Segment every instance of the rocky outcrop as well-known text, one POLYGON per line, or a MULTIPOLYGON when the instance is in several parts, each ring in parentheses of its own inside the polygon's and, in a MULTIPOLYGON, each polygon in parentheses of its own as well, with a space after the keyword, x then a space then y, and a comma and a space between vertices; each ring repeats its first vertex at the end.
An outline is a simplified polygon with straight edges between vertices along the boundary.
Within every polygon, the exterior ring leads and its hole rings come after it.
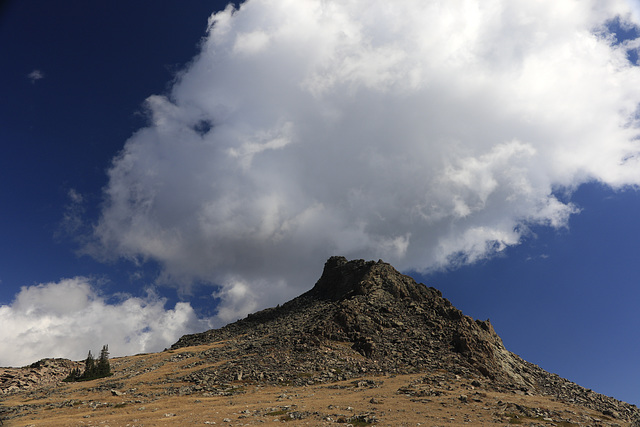
POLYGON ((67 359, 52 358, 43 359, 28 366, 20 368, 0 368, 0 394, 8 394, 36 388, 48 385, 56 384, 63 380, 75 368, 80 364, 67 359))
POLYGON ((453 365, 505 384, 513 384, 519 387, 533 386, 533 380, 517 367, 520 362, 516 356, 507 351, 489 321, 475 321, 457 309, 434 288, 430 288, 397 271, 388 263, 358 260, 348 261, 342 257, 332 257, 327 262, 321 278, 309 292, 277 308, 267 309, 220 329, 182 337, 172 348, 226 340, 240 336, 250 336, 254 345, 260 344, 261 348, 277 347, 286 349, 289 342, 295 342, 294 348, 310 350, 333 346, 331 343, 349 343, 349 348, 364 358, 359 362, 368 368, 388 372, 411 372, 430 369, 441 369, 446 366, 453 365))
POLYGON ((311 290, 281 306, 261 311, 220 329, 182 337, 171 349, 203 344, 220 343, 215 348, 183 357, 193 357, 195 361, 189 366, 195 369, 199 363, 216 366, 193 371, 181 379, 194 384, 181 392, 202 391, 217 394, 235 393, 228 385, 234 381, 276 383, 307 384, 361 377, 365 373, 389 374, 445 371, 475 381, 495 390, 518 393, 550 395, 561 401, 575 403, 629 421, 640 421, 640 414, 636 407, 585 389, 523 360, 506 349, 489 321, 474 320, 455 308, 438 290, 428 287, 397 271, 388 263, 360 260, 348 261, 342 257, 332 257, 326 263, 322 276, 311 290))
POLYGON ((386 263, 333 257, 327 261, 323 274, 311 290, 281 306, 264 310, 220 329, 184 336, 167 351, 118 358, 112 361, 113 377, 72 384, 59 382, 82 363, 61 359, 44 359, 28 367, 0 369, 0 425, 48 424, 67 425, 69 419, 86 419, 90 425, 134 425, 238 423, 243 425, 286 421, 293 425, 316 425, 334 423, 401 425, 411 416, 411 424, 434 425, 452 424, 461 425, 518 424, 531 426, 554 425, 640 426, 638 408, 579 386, 526 361, 506 349, 490 322, 472 319, 458 310, 437 290, 415 282, 386 263), (180 413, 174 409, 181 406, 190 408, 180 413))

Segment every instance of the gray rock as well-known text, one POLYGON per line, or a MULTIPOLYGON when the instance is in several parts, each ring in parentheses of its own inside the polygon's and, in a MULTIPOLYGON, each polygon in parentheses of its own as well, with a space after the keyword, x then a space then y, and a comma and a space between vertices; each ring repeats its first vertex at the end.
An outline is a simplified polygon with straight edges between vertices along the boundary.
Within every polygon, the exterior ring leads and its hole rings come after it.
POLYGON ((314 383, 327 383, 362 377, 365 372, 370 375, 445 371, 449 376, 440 379, 434 374, 425 375, 424 382, 402 392, 414 396, 431 396, 443 392, 436 385, 444 381, 467 381, 474 387, 512 393, 547 395, 566 403, 574 403, 629 422, 640 422, 640 413, 636 407, 587 390, 524 360, 507 350, 489 320, 474 320, 457 309, 436 289, 417 283, 410 277, 400 273, 387 263, 361 260, 348 261, 343 257, 332 257, 326 263, 322 276, 311 290, 280 306, 263 310, 219 329, 183 336, 171 349, 225 341, 224 345, 193 355, 216 366, 191 373, 180 379, 197 384, 206 392, 215 395, 225 395, 241 392, 239 381, 271 384, 286 383, 301 386, 314 383))

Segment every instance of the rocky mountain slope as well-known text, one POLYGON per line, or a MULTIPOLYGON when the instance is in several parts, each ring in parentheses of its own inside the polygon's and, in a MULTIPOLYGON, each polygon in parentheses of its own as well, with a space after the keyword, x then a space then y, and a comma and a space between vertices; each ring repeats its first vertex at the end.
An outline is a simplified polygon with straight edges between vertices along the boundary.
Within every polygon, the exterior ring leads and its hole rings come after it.
POLYGON ((0 368, 0 394, 8 394, 21 391, 33 389, 47 385, 56 384, 68 376, 71 371, 77 367, 79 368, 81 364, 70 360, 57 358, 58 359, 44 359, 22 368, 0 368))
POLYGON ((525 361, 507 350, 489 321, 474 320, 457 309, 437 290, 418 283, 382 261, 347 260, 343 257, 332 257, 326 263, 322 276, 311 290, 279 307, 267 309, 219 329, 182 337, 172 348, 232 341, 223 351, 215 350, 204 356, 212 363, 226 358, 229 362, 191 373, 186 379, 206 391, 213 384, 240 378, 273 383, 286 381, 298 385, 356 378, 365 373, 398 374, 444 371, 482 383, 497 391, 509 391, 525 394, 551 396, 558 400, 573 403, 640 424, 640 413, 636 407, 588 390, 525 361))
POLYGON ((322 276, 311 290, 281 306, 264 310, 222 328, 182 337, 170 350, 154 354, 112 359, 113 377, 82 383, 57 383, 54 378, 66 375, 75 362, 48 359, 32 367, 0 373, 0 417, 8 425, 137 425, 212 424, 226 422, 236 425, 270 424, 288 420, 290 425, 328 425, 338 422, 350 422, 354 425, 485 425, 489 423, 532 425, 640 425, 640 412, 637 407, 588 390, 525 361, 506 349, 489 321, 474 320, 459 311, 435 289, 419 284, 385 263, 332 257, 327 261, 322 276), (42 369, 57 373, 44 376, 42 369))

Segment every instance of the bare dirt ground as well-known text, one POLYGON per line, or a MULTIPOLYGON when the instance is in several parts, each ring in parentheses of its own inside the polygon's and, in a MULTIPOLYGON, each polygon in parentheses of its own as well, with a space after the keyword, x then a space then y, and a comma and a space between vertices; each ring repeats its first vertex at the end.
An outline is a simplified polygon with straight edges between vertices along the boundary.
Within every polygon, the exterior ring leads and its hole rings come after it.
POLYGON ((279 385, 262 385, 240 380, 224 385, 226 391, 223 396, 199 391, 182 394, 179 378, 192 370, 202 369, 203 365, 191 366, 189 358, 181 359, 181 352, 206 349, 212 346, 200 346, 159 353, 117 358, 111 361, 113 376, 88 382, 66 383, 8 395, 0 396, 0 407, 5 409, 4 426, 154 426, 195 425, 245 426, 260 425, 323 426, 327 425, 430 426, 473 426, 496 425, 555 426, 624 426, 630 424, 588 409, 558 402, 549 396, 497 392, 483 385, 482 379, 461 378, 444 371, 405 375, 366 376, 341 382, 309 384, 305 386, 279 385))

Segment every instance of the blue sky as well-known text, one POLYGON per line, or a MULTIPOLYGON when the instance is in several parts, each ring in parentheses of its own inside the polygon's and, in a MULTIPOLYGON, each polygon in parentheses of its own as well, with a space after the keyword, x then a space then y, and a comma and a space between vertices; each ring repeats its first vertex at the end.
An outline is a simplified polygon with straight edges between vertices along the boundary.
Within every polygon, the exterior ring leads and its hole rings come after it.
POLYGON ((268 2, 250 0, 234 13, 224 2, 186 1, 89 4, 82 1, 51 2, 26 0, 9 2, 0 9, 1 94, 0 123, 0 316, 3 326, 0 365, 24 365, 46 356, 78 358, 108 342, 114 355, 163 350, 183 334, 218 326, 252 311, 286 301, 312 287, 329 255, 385 260, 427 284, 439 288, 459 309, 476 318, 490 318, 508 348, 526 359, 591 389, 640 404, 637 331, 639 210, 638 117, 640 74, 637 64, 639 5, 634 1, 590 2, 451 2, 444 6, 422 1, 390 6, 384 2, 268 2))

